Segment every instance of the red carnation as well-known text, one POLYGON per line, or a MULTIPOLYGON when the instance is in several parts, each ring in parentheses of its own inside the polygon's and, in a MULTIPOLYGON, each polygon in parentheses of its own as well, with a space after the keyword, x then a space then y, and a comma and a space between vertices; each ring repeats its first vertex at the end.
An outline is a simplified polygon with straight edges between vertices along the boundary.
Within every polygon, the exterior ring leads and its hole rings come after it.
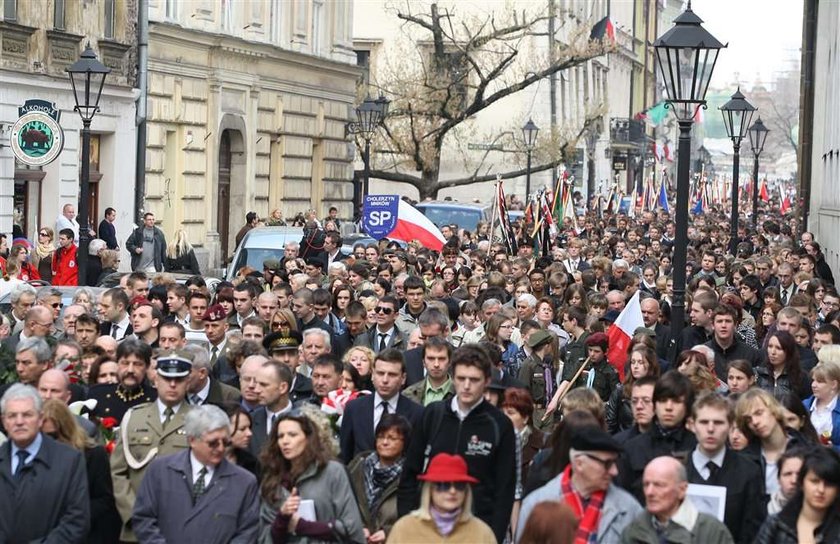
MULTIPOLYGON (((110 455, 113 451, 115 447, 115 440, 112 439, 107 442, 104 447, 107 453, 110 455)), ((112 418, 107 418, 110 419, 114 419, 112 418)))
POLYGON ((112 429, 117 426, 119 422, 116 418, 110 417, 106 417, 101 419, 101 425, 106 429, 112 429))

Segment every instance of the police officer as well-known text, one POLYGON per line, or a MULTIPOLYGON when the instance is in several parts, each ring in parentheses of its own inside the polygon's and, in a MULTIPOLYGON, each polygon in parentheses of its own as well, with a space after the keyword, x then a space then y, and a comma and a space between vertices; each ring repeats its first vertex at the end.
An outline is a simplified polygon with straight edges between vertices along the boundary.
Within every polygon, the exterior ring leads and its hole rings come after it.
POLYGON ((111 458, 111 468, 116 504, 124 524, 121 536, 121 541, 136 542, 130 522, 136 495, 146 469, 155 457, 176 453, 188 447, 186 435, 183 429, 184 417, 190 407, 185 400, 192 363, 187 352, 174 352, 158 358, 155 381, 158 397, 156 401, 139 405, 127 411, 120 426, 116 445, 111 458))
POLYGON ((546 405, 553 396, 555 388, 555 372, 553 364, 550 358, 555 337, 551 332, 541 329, 531 334, 527 342, 533 354, 523 361, 518 378, 523 383, 530 393, 534 402, 534 411, 532 420, 537 428, 544 429, 551 425, 550 417, 547 422, 543 422, 546 405))

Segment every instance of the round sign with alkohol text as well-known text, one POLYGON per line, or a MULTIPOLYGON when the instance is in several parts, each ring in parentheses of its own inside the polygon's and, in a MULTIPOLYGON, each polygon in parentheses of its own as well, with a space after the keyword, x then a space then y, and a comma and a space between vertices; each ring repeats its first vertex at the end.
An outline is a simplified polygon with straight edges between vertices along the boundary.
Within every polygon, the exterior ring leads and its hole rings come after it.
POLYGON ((57 121, 46 113, 39 111, 31 111, 21 116, 12 128, 11 137, 11 147, 14 154, 19 161, 30 166, 40 166, 48 164, 57 158, 63 148, 64 142, 63 131, 57 121))

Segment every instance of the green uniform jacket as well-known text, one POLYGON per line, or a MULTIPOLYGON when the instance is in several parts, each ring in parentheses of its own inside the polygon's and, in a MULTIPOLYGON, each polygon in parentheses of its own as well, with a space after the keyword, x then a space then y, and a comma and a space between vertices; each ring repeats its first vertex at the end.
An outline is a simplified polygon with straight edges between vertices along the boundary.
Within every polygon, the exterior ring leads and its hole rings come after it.
MULTIPOLYGON (((595 377, 592 384, 592 388, 596 391, 604 402, 608 401, 613 391, 619 383, 618 373, 605 359, 598 363, 587 365, 587 370, 595 369, 595 377)), ((577 363, 565 365, 563 370, 562 381, 571 380, 577 372, 583 361, 577 363)), ((585 387, 587 382, 586 374, 582 373, 575 383, 570 388, 585 387)))
MULTIPOLYGON (((546 390, 545 369, 547 368, 544 362, 537 357, 532 355, 523 361, 518 378, 525 386, 531 395, 534 402, 540 408, 544 408, 550 399, 546 399, 546 390)), ((550 368, 553 382, 555 379, 554 369, 550 368)), ((553 388, 556 385, 552 384, 553 388)))
POLYGON ((676 523, 669 523, 663 534, 664 539, 660 539, 652 523, 652 516, 646 510, 636 518, 631 524, 627 526, 622 535, 622 544, 659 544, 663 542, 670 544, 733 544, 733 540, 726 526, 716 519, 706 514, 700 513, 692 531, 676 523))
POLYGON ((131 542, 137 541, 131 529, 131 517, 138 491, 146 468, 155 458, 180 452, 188 447, 187 437, 183 428, 184 418, 190 406, 184 401, 165 429, 163 430, 159 411, 156 402, 150 402, 130 409, 123 418, 117 437, 116 445, 111 456, 111 473, 116 504, 123 522, 121 540, 131 542), (143 462, 141 466, 133 468, 127 459, 126 449, 136 462, 143 462), (157 452, 146 459, 153 448, 157 448, 157 452), (121 438, 127 435, 127 443, 121 438))

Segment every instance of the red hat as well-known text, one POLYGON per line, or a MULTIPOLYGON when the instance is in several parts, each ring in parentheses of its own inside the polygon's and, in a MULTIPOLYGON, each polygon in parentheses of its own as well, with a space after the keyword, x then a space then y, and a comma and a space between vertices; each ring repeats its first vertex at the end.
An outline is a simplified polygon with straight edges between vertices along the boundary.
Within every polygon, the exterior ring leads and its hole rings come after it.
POLYGON ((209 322, 216 322, 224 320, 227 318, 227 313, 222 305, 216 304, 209 307, 203 316, 202 321, 209 322))
POLYGON ((459 482, 478 483, 478 480, 472 477, 468 474, 467 465, 463 457, 444 453, 440 453, 432 458, 427 470, 424 474, 417 476, 418 480, 434 482, 459 482))
POLYGON ((590 334, 585 341, 585 345, 588 347, 592 346, 597 347, 601 347, 603 351, 607 351, 609 344, 609 338, 606 333, 600 332, 595 332, 597 333, 590 334))

